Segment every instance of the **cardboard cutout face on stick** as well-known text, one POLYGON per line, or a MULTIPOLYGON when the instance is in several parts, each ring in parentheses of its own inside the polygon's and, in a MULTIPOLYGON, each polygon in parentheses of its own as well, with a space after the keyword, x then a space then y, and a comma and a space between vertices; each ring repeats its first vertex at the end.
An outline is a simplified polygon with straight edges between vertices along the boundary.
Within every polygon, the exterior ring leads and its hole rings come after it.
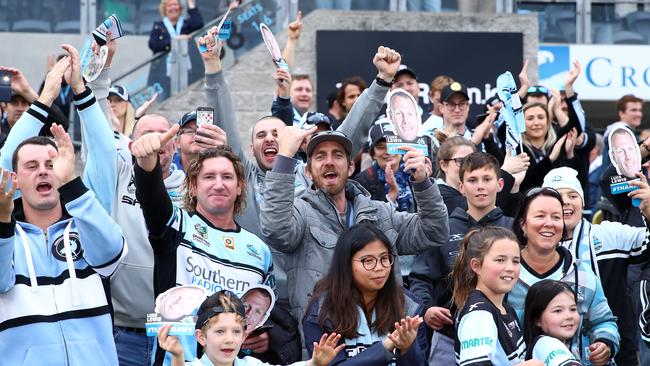
POLYGON ((262 23, 260 26, 260 31, 266 46, 270 53, 273 61, 277 67, 281 68, 287 71, 290 71, 286 62, 282 57, 281 51, 279 46, 272 32, 268 26, 262 23))
POLYGON ((199 307, 207 296, 206 291, 200 287, 192 285, 185 286, 178 286, 170 289, 159 295, 156 300, 155 312, 161 315, 165 321, 175 321, 181 319, 186 316, 192 314, 193 310, 199 307))
POLYGON ((628 128, 620 126, 614 129, 608 136, 609 148, 609 156, 618 174, 630 178, 635 178, 637 172, 641 171, 641 158, 639 146, 633 133, 628 128))
POLYGON ((247 330, 249 333, 263 325, 270 315, 270 314, 275 302, 275 296, 271 288, 265 285, 256 285, 250 287, 241 297, 242 301, 246 304, 247 330))
POLYGON ((417 103, 413 97, 406 91, 402 89, 396 89, 388 95, 387 115, 393 126, 395 133, 406 142, 412 142, 417 139, 420 125, 420 114, 417 103))

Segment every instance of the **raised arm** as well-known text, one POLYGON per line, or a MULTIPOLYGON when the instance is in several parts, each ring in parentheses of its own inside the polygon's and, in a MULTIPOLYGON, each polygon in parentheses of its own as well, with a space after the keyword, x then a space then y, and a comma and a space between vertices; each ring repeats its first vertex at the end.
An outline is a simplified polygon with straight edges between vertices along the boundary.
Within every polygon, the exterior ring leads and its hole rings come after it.
POLYGON ((10 290, 15 285, 15 273, 13 265, 14 249, 14 237, 16 221, 13 219, 12 214, 14 206, 13 202, 13 198, 15 190, 15 176, 11 171, 2 169, 2 178, 0 181, 0 293, 4 293, 10 290), (7 185, 11 179, 11 188, 7 185))
POLYGON ((142 135, 135 141, 131 144, 131 151, 136 160, 136 166, 134 166, 136 191, 136 197, 141 206, 150 236, 154 237, 158 237, 162 236, 172 217, 174 212, 173 205, 169 196, 166 192, 162 175, 162 170, 159 163, 158 154, 160 148, 172 140, 175 136, 179 128, 179 124, 175 124, 170 130, 164 133, 150 133, 142 135))
POLYGON ((227 81, 225 79, 219 57, 221 49, 220 42, 215 42, 216 27, 212 27, 208 32, 207 36, 202 37, 199 41, 199 44, 207 45, 208 51, 201 53, 205 69, 205 90, 208 106, 214 108, 215 112, 214 124, 223 130, 228 137, 229 145, 235 154, 244 160, 246 158, 240 132, 237 123, 234 106, 227 81))
POLYGON ((74 102, 78 110, 82 129, 82 137, 88 147, 88 154, 83 174, 83 180, 87 187, 93 191, 100 203, 110 215, 116 190, 117 180, 116 164, 117 154, 113 131, 105 117, 102 110, 90 89, 86 88, 81 75, 81 64, 78 51, 70 45, 63 45, 62 47, 70 54, 70 85, 74 95, 74 102))
POLYGON ((352 147, 351 156, 356 156, 366 142, 368 131, 378 115, 384 103, 385 96, 388 91, 388 86, 393 80, 401 61, 401 57, 399 53, 394 50, 380 45, 373 59, 373 63, 376 67, 378 71, 377 78, 365 91, 361 94, 344 120, 337 130, 344 133, 352 142, 352 147), (377 79, 382 81, 383 86, 377 83, 377 79))
POLYGON ((92 191, 85 187, 82 181, 75 173, 75 155, 70 137, 61 126, 53 125, 51 131, 56 141, 58 148, 58 154, 54 152, 53 172, 61 183, 59 190, 61 200, 67 211, 74 219, 74 223, 82 241, 84 258, 93 268, 100 275, 108 277, 114 272, 120 261, 126 254, 128 250, 120 228, 96 199, 92 191))
POLYGON ((70 61, 69 57, 64 57, 56 63, 47 75, 44 85, 43 90, 37 100, 33 102, 29 109, 22 115, 10 131, 5 143, 0 151, 1 164, 3 169, 12 170, 12 153, 21 142, 30 137, 37 136, 42 127, 46 124, 52 103, 59 94, 64 74, 70 66, 70 61))
POLYGON ((305 230, 304 215, 294 204, 305 204, 299 200, 294 201, 295 191, 295 175, 294 170, 296 163, 292 158, 305 138, 315 132, 316 126, 309 130, 303 130, 291 125, 280 131, 279 142, 279 150, 274 163, 272 171, 267 172, 265 181, 264 202, 260 211, 260 227, 268 245, 282 252, 291 252, 299 247, 305 230))
POLYGON ((298 11, 296 20, 290 23, 288 27, 288 39, 284 49, 283 48, 282 56, 287 63, 290 68, 293 68, 295 64, 295 50, 301 34, 302 28, 302 12, 298 11))

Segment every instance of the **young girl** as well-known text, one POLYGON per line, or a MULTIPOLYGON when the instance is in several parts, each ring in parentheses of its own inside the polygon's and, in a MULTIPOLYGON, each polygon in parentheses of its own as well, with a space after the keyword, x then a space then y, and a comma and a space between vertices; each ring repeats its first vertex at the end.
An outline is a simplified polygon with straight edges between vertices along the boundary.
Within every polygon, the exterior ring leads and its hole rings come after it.
POLYGON ((514 309, 504 302, 505 294, 511 290, 519 277, 519 245, 513 233, 506 228, 488 227, 470 231, 464 238, 452 275, 454 287, 454 302, 460 311, 457 320, 457 335, 455 345, 457 364, 462 366, 473 365, 544 365, 540 361, 534 360, 525 361, 525 345, 514 309))
MULTIPOLYGON (((186 364, 184 358, 183 349, 177 337, 168 335, 171 324, 160 328, 158 335, 159 346, 172 354, 172 366, 182 366, 186 365, 199 366, 264 366, 268 364, 249 356, 242 359, 236 358, 246 337, 246 311, 244 303, 233 293, 229 291, 220 291, 209 296, 201 305, 198 311, 195 336, 204 353, 201 358, 186 364)), ((336 346, 340 339, 340 335, 333 333, 329 335, 323 334, 318 343, 314 341, 314 356, 308 361, 303 361, 292 364, 294 366, 327 366, 342 349, 344 345, 336 346)))
POLYGON ((316 284, 308 312, 303 321, 303 330, 308 351, 312 353, 311 344, 321 338, 323 333, 336 332, 342 336, 345 349, 333 361, 333 365, 357 365, 370 366, 397 365, 422 365, 425 361, 426 338, 421 316, 424 308, 413 294, 402 289, 396 282, 396 270, 392 268, 395 258, 392 246, 384 234, 374 225, 360 224, 352 227, 341 235, 336 245, 328 274, 316 284))
POLYGON ((572 338, 578 329, 579 321, 575 294, 569 285, 563 282, 554 280, 543 280, 533 285, 529 290, 526 298, 525 307, 524 332, 527 348, 526 359, 534 358, 545 361, 546 366, 577 366, 581 365, 566 345, 572 338))

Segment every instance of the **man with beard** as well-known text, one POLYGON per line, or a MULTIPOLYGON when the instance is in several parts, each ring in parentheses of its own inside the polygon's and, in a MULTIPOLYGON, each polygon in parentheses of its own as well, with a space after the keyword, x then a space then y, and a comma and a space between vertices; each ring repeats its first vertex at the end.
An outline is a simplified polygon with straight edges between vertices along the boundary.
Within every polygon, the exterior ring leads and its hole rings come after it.
MULTIPOLYGON (((292 313, 300 319, 306 310, 311 290, 319 278, 327 272, 340 233, 355 224, 366 222, 374 223, 385 233, 400 255, 416 254, 446 241, 448 232, 447 213, 436 185, 432 184, 427 172, 425 155, 413 148, 404 146, 404 169, 413 172, 410 178, 415 201, 419 208, 418 213, 399 212, 389 203, 371 200, 364 189, 356 182, 347 178, 354 172, 354 164, 351 158, 352 142, 340 131, 323 131, 313 136, 307 147, 307 170, 313 181, 313 186, 294 202, 294 196, 289 194, 295 178, 292 169, 295 161, 291 158, 302 140, 313 131, 298 130, 294 127, 286 127, 281 134, 278 155, 272 171, 267 173, 264 196, 265 202, 260 215, 261 228, 267 244, 286 254, 286 269, 288 277, 289 299, 292 313)), ((393 268, 399 274, 399 264, 393 268)))
MULTIPOLYGON (((441 245, 447 238, 447 213, 437 188, 429 181, 425 166, 425 157, 413 149, 404 156, 405 170, 414 169, 413 184, 415 200, 421 209, 418 214, 399 213, 387 203, 370 200, 359 184, 347 178, 355 170, 351 159, 358 150, 358 132, 349 135, 343 131, 357 108, 368 104, 363 97, 372 97, 373 107, 380 108, 383 103, 383 94, 379 100, 373 95, 380 86, 385 93, 401 61, 400 54, 390 48, 380 47, 372 60, 378 70, 378 77, 356 102, 343 125, 336 131, 322 131, 310 140, 306 150, 308 157, 306 171, 314 183, 294 204, 295 194, 291 194, 296 177, 294 155, 303 140, 316 130, 302 130, 295 127, 287 127, 283 129, 272 171, 267 172, 263 194, 264 204, 261 208, 260 221, 262 232, 271 247, 286 254, 286 267, 290 292, 288 297, 293 315, 300 319, 307 308, 308 296, 318 278, 326 272, 339 234, 354 223, 370 221, 375 223, 385 232, 400 254, 416 253, 434 245, 441 245)), ((358 128, 367 131, 369 126, 361 124, 358 128)), ((366 115, 375 116, 366 110, 366 115)))

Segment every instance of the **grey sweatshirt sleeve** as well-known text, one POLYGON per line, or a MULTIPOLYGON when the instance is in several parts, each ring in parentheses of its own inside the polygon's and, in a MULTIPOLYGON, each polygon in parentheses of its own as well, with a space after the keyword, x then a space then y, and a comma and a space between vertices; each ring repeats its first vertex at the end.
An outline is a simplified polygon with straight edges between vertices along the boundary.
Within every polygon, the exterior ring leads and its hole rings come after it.
POLYGON ((240 132, 236 119, 234 106, 227 81, 225 79, 223 71, 205 75, 205 90, 208 106, 214 108, 215 112, 215 122, 217 126, 223 129, 228 137, 228 144, 232 149, 240 158, 245 159, 243 146, 240 132))
POLYGON ((354 157, 362 148, 367 138, 369 130, 378 115, 384 103, 385 97, 388 91, 388 87, 381 86, 374 82, 361 94, 344 120, 337 130, 344 133, 352 142, 352 152, 351 156, 354 157))
MULTIPOLYGON (((301 245, 304 232, 305 221, 298 208, 294 207, 294 187, 295 175, 292 170, 296 160, 277 154, 273 170, 266 173, 265 183, 264 202, 260 211, 260 227, 266 243, 273 248, 281 252, 291 252, 295 250, 301 245)), ((295 204, 300 205, 301 201, 297 200, 295 204)))
POLYGON ((438 246, 442 245, 447 241, 449 233, 448 222, 448 213, 436 184, 432 184, 430 180, 428 179, 423 182, 413 184, 413 193, 418 209, 417 214, 394 211, 392 215, 393 224, 399 234, 397 245, 398 253, 401 255, 418 254, 433 246, 438 246))

